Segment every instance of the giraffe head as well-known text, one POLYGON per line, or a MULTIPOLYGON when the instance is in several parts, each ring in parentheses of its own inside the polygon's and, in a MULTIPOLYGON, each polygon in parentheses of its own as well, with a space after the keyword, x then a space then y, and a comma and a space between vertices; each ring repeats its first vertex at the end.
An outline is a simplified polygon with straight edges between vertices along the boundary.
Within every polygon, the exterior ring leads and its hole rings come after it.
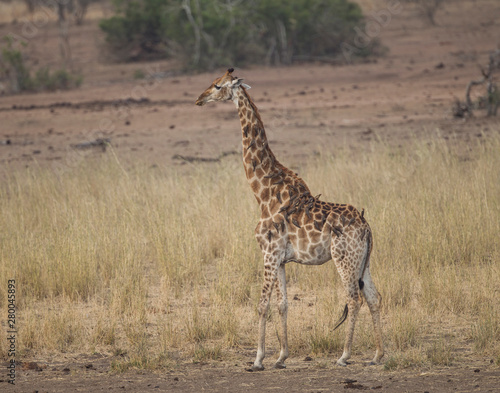
POLYGON ((213 101, 223 101, 234 100, 236 96, 235 91, 241 87, 248 89, 251 87, 242 83, 243 79, 233 76, 232 73, 234 70, 233 68, 229 68, 225 74, 221 77, 214 80, 210 87, 205 90, 198 98, 196 101, 196 105, 201 106, 213 101))

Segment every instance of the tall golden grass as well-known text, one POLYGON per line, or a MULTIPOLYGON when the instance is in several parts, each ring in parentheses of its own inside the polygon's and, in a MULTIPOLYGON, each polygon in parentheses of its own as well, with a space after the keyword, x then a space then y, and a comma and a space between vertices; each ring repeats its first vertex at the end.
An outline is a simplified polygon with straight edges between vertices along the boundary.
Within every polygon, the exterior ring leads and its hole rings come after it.
MULTIPOLYGON (((257 321, 256 306, 260 292, 262 269, 261 256, 252 234, 258 219, 258 209, 238 159, 229 157, 219 164, 202 164, 180 171, 170 167, 151 167, 137 164, 125 173, 113 158, 88 160, 58 175, 46 168, 4 171, 0 191, 0 313, 7 316, 7 279, 17 280, 18 356, 38 359, 64 352, 101 352, 116 356, 113 365, 116 369, 166 367, 178 361, 221 360, 236 357, 243 350, 255 350, 257 321)), ((335 155, 321 153, 299 171, 315 193, 322 193, 325 200, 351 203, 365 210, 374 234, 372 273, 383 298, 383 322, 387 351, 385 367, 390 369, 412 365, 446 365, 461 361, 468 354, 490 355, 500 364, 500 313, 498 299, 500 292, 500 138, 492 136, 467 146, 448 144, 437 138, 426 143, 416 141, 398 149, 375 142, 366 153, 341 150, 335 155)), ((291 356, 313 355, 338 358, 343 344, 343 328, 332 333, 332 327, 344 304, 344 295, 333 263, 317 267, 287 265, 289 288, 289 331, 291 356)), ((363 307, 353 346, 356 356, 371 358, 374 346, 369 312, 363 307)), ((268 347, 277 350, 276 311, 271 311, 268 347)), ((0 353, 7 358, 6 340, 0 340, 0 353)))

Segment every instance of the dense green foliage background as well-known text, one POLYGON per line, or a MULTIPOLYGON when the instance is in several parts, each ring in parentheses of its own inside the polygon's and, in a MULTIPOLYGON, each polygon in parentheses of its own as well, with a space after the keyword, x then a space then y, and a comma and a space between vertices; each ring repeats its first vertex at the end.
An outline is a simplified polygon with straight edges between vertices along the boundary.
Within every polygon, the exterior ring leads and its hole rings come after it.
POLYGON ((355 34, 354 27, 362 27, 364 20, 362 12, 358 5, 348 0, 184 0, 114 0, 116 15, 101 21, 100 27, 106 33, 107 41, 115 54, 122 60, 128 60, 174 56, 179 56, 185 64, 195 68, 210 69, 221 65, 234 64, 290 64, 297 60, 308 60, 334 58, 341 53, 341 42, 351 41, 355 34))

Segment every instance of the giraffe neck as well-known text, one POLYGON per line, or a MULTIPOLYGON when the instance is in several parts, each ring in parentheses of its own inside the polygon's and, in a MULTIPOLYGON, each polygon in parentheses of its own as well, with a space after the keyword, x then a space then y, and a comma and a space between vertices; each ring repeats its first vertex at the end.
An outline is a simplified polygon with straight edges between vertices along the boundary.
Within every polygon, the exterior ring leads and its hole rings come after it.
POLYGON ((265 176, 277 171, 277 162, 275 157, 269 146, 263 123, 256 107, 248 95, 244 88, 240 87, 237 91, 237 96, 234 101, 237 106, 242 130, 243 163, 246 175, 249 182, 256 180, 262 181, 265 176))
POLYGON ((269 146, 263 123, 256 107, 243 87, 240 87, 237 91, 235 98, 233 100, 237 107, 241 124, 242 132, 243 161, 246 177, 254 193, 257 200, 263 209, 268 205, 278 191, 288 187, 289 185, 296 186, 300 184, 303 190, 308 190, 303 180, 299 178, 290 170, 279 163, 269 146))

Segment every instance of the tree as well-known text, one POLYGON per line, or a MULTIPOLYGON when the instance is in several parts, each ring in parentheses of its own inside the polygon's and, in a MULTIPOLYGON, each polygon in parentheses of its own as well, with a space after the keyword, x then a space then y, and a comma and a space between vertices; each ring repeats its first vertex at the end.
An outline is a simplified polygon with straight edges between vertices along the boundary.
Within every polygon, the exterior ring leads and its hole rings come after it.
POLYGON ((74 9, 73 14, 77 25, 81 25, 82 24, 88 10, 88 8, 90 4, 99 1, 97 0, 75 0, 76 4, 74 5, 74 9))
POLYGON ((29 13, 33 14, 36 9, 41 6, 50 7, 50 9, 53 9, 55 4, 58 7, 62 7, 69 13, 73 14, 75 21, 77 25, 81 25, 86 14, 89 6, 92 2, 96 2, 99 0, 24 0, 29 13))
POLYGON ((35 11, 37 3, 37 0, 24 0, 27 8, 30 14, 31 12, 31 14, 35 11))
POLYGON ((465 103, 457 99, 453 107, 453 115, 456 117, 468 117, 473 116, 473 111, 476 109, 486 109, 487 113, 487 116, 496 116, 500 103, 500 90, 498 85, 496 82, 496 76, 500 71, 500 50, 495 50, 490 53, 489 58, 489 63, 485 68, 481 67, 482 78, 477 80, 470 81, 466 88, 465 97, 465 103), (483 95, 480 95, 476 103, 472 101, 471 96, 472 90, 477 86, 484 86, 483 95))
POLYGON ((150 0, 114 0, 116 13, 112 18, 101 20, 100 27, 105 33, 110 49, 122 59, 129 60, 157 57, 175 56, 184 59, 186 64, 195 68, 210 69, 220 65, 257 63, 278 64, 290 64, 297 60, 313 60, 326 57, 331 58, 341 54, 341 43, 355 37, 355 27, 361 27, 364 22, 360 6, 348 0, 150 0))

